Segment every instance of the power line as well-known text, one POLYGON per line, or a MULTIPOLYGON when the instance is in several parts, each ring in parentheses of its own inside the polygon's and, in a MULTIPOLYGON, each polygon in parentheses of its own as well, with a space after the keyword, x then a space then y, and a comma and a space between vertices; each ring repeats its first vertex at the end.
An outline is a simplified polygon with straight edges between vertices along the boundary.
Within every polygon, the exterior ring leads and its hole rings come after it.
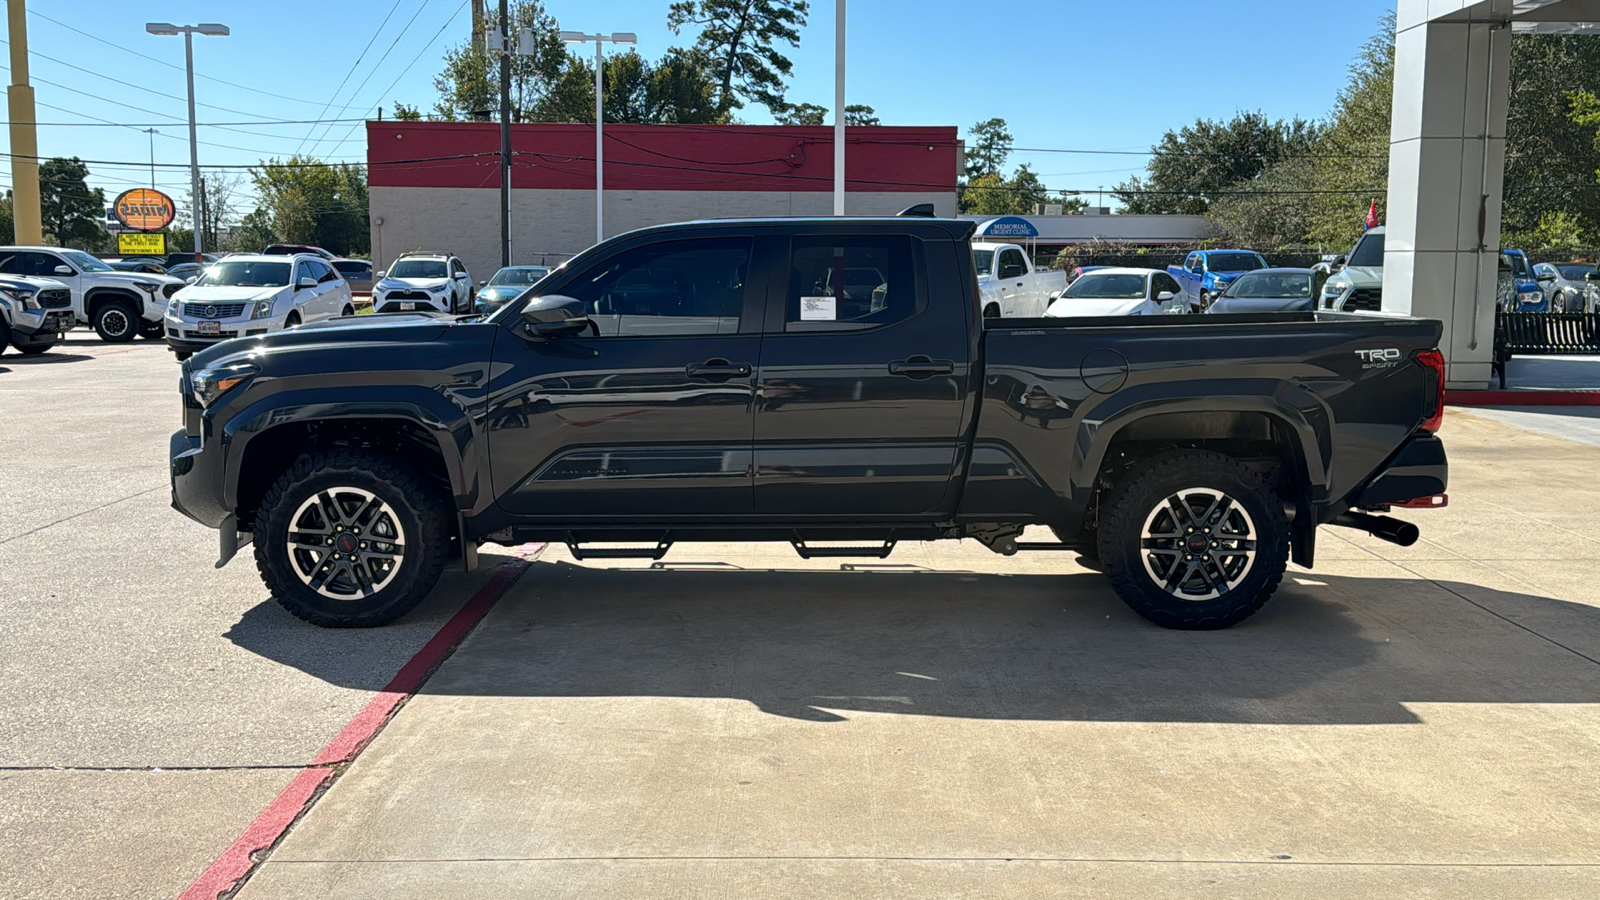
MULTIPOLYGON (((380 99, 391 92, 394 88, 409 72, 423 52, 428 51, 454 20, 467 5, 468 0, 464 1, 452 12, 450 16, 422 49, 412 56, 412 60, 380 95, 380 99)), ((353 126, 346 133, 344 140, 348 140, 355 131, 357 126, 353 126)))
MULTIPOLYGON (((331 93, 323 109, 318 115, 323 115, 336 98, 360 63, 399 5, 402 0, 395 0, 388 13, 369 39, 368 43, 363 49, 347 72, 337 88, 331 93)), ((302 139, 296 150, 296 154, 315 129, 314 125, 302 139)))
MULTIPOLYGON (((397 35, 374 66, 369 71, 366 76, 358 87, 354 89, 349 99, 353 100, 357 97, 373 75, 378 71, 401 40, 409 30, 424 9, 426 9, 434 0, 423 0, 406 24, 397 35)), ((324 137, 331 132, 331 125, 324 130, 324 137)), ((313 151, 320 141, 313 141, 311 146, 313 151)), ((311 132, 315 132, 315 126, 312 127, 311 132)), ((308 138, 311 136, 308 131, 308 138)), ((412 57, 414 63, 415 56, 412 57)))

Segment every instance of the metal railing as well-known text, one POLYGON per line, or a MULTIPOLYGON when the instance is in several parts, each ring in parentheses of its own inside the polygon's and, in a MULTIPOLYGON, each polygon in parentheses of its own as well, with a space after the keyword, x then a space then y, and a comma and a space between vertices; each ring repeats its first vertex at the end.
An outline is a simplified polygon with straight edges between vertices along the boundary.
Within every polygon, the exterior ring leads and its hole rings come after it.
POLYGON ((1496 316, 1496 350, 1505 355, 1562 354, 1600 354, 1600 313, 1526 312, 1502 313, 1496 316))

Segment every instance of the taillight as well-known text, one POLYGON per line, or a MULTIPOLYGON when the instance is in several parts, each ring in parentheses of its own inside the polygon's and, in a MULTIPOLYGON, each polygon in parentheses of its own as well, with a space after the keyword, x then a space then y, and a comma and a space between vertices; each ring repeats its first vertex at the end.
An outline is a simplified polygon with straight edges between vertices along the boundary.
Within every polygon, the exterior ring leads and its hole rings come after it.
POLYGON ((1426 377, 1432 381, 1431 389, 1432 403, 1421 426, 1421 430, 1431 432, 1437 431, 1441 425, 1445 406, 1445 362, 1442 352, 1436 349, 1417 352, 1415 359, 1423 365, 1428 373, 1426 377))

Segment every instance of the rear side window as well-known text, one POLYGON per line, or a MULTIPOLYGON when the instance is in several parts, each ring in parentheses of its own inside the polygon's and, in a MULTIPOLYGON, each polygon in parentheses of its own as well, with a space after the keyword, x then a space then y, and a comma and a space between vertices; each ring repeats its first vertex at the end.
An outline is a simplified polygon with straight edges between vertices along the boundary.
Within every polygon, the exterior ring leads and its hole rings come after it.
POLYGON ((1025 272, 1026 266, 1021 251, 1013 248, 1009 248, 1001 252, 1000 259, 1000 270, 1007 276, 1014 276, 1018 268, 1025 272))
POLYGON ((356 262, 340 262, 332 264, 339 273, 347 278, 365 278, 370 276, 370 268, 367 264, 356 262))
POLYGON ((679 336, 736 333, 740 325, 751 250, 750 238, 709 238, 653 244, 629 250, 608 259, 578 276, 561 292, 584 302, 602 336, 679 336))
POLYGON ((813 331, 866 330, 910 318, 923 307, 916 279, 911 238, 904 236, 800 237, 793 239, 784 331, 813 331))

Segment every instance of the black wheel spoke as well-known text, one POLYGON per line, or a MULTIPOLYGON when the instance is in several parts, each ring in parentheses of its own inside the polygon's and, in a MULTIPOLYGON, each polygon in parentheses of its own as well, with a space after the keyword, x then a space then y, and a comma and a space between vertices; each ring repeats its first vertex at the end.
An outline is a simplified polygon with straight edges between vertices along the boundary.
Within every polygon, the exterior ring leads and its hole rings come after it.
POLYGON ((357 600, 375 594, 391 581, 404 560, 406 535, 397 512, 383 498, 369 490, 347 486, 325 488, 307 496, 291 518, 286 540, 288 559, 303 584, 320 594, 333 600, 357 600), (380 536, 370 531, 375 527, 386 533, 380 536))

